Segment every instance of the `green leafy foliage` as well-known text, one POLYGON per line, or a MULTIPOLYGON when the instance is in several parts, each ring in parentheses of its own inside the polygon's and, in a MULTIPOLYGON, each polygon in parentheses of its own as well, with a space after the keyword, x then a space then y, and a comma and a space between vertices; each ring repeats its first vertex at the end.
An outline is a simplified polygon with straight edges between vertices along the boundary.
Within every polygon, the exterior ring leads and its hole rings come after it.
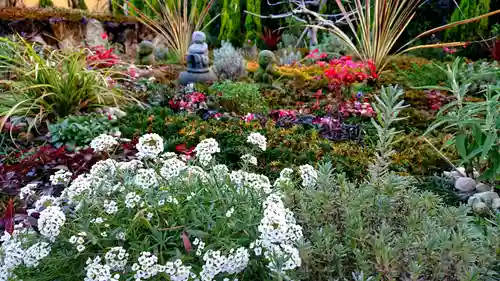
POLYGON ((90 114, 91 115, 75 116, 69 116, 57 123, 47 125, 50 133, 50 142, 57 147, 64 145, 70 148, 82 147, 87 145, 96 137, 101 134, 112 134, 116 132, 116 128, 114 128, 115 120, 111 120, 106 116, 90 114))
POLYGON ((210 90, 220 96, 220 102, 223 107, 228 110, 245 115, 247 113, 267 113, 268 109, 267 105, 263 100, 263 98, 260 93, 260 89, 258 85, 244 82, 237 82, 226 81, 217 83, 211 86, 210 90))
POLYGON ((59 50, 43 53, 37 52, 33 46, 27 42, 22 40, 18 43, 2 38, 0 40, 12 50, 14 55, 10 57, 0 56, 0 71, 9 72, 12 78, 8 83, 9 89, 0 96, 0 116, 17 116, 30 117, 34 120, 32 125, 37 124, 47 119, 52 120, 80 112, 91 111, 96 108, 106 105, 119 105, 123 103, 136 102, 135 98, 125 91, 120 91, 116 88, 107 87, 107 77, 116 73, 110 70, 92 70, 87 68, 84 51, 80 51, 67 54, 59 50))
POLYGON ((412 62, 411 68, 403 70, 395 65, 394 66, 400 76, 399 78, 401 82, 411 87, 416 87, 430 85, 439 85, 447 80, 447 75, 438 67, 439 63, 435 62, 436 63, 419 65, 412 62))
MULTIPOLYGON (((488 35, 488 18, 484 18, 476 22, 465 25, 459 26, 446 30, 445 35, 445 39, 448 41, 458 41, 467 42, 475 39, 479 39, 488 35)), ((490 12, 490 0, 462 0, 451 16, 450 22, 457 22, 461 20, 473 18, 490 12)))

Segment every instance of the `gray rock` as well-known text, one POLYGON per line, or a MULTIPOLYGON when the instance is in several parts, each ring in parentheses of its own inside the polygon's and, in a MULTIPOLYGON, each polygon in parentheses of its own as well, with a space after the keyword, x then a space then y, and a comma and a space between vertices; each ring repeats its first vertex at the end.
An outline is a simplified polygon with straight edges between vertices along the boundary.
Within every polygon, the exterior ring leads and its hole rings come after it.
POLYGON ((491 191, 492 189, 491 187, 483 183, 478 183, 476 186, 476 191, 479 193, 491 191))
POLYGON ((487 191, 489 192, 484 192, 476 194, 475 197, 479 198, 479 200, 487 204, 487 205, 491 205, 495 199, 496 199, 500 198, 498 194, 497 193, 492 191, 487 191))
POLYGON ((95 19, 91 19, 87 22, 85 36, 86 43, 90 46, 97 46, 101 45, 105 46, 107 42, 107 39, 102 39, 101 34, 105 33, 105 30, 99 21, 95 19))
POLYGON ((460 191, 465 192, 469 192, 475 190, 476 186, 476 183, 474 179, 466 177, 459 177, 455 182, 455 188, 460 191))
POLYGON ((500 198, 495 198, 497 199, 494 199, 491 205, 492 209, 496 210, 500 210, 500 198))

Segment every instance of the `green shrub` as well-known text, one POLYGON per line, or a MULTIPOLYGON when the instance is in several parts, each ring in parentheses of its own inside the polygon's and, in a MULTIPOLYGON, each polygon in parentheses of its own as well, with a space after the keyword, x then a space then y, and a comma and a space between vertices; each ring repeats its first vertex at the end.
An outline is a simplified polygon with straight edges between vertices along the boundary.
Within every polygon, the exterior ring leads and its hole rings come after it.
POLYGON ((58 147, 64 145, 70 148, 82 147, 88 145, 96 137, 101 134, 114 134, 117 130, 113 124, 116 124, 115 120, 109 120, 107 116, 93 114, 78 116, 69 116, 57 123, 47 125, 50 133, 50 140, 52 144, 58 147))
POLYGON ((123 103, 135 102, 134 98, 125 91, 120 93, 117 88, 110 88, 107 80, 114 72, 107 70, 92 70, 87 68, 84 51, 80 51, 67 54, 59 50, 55 50, 49 53, 39 54, 27 41, 16 43, 2 37, 1 42, 9 45, 15 53, 12 57, 0 56, 0 71, 10 72, 14 79, 8 83, 9 90, 0 95, 0 116, 24 116, 33 118, 35 125, 47 119, 53 121, 58 117, 60 118, 83 111, 91 111, 96 108, 106 105, 119 105, 123 103))
POLYGON ((238 82, 224 81, 211 86, 210 90, 220 95, 220 103, 228 111, 242 114, 253 113, 267 113, 268 109, 267 104, 263 100, 258 85, 253 83, 238 82))
POLYGON ((280 170, 285 167, 294 166, 325 159, 331 161, 339 172, 344 172, 351 178, 364 178, 369 162, 373 155, 371 149, 362 147, 358 144, 347 142, 334 142, 327 140, 320 136, 316 129, 312 129, 301 126, 296 126, 288 129, 277 127, 274 121, 270 121, 263 125, 258 122, 247 123, 242 120, 222 118, 222 120, 212 119, 205 121, 198 116, 185 114, 174 114, 170 110, 162 108, 152 108, 146 112, 136 111, 128 111, 126 117, 119 119, 119 129, 123 137, 128 138, 148 132, 156 133, 164 137, 166 150, 175 151, 177 145, 184 144, 189 148, 205 138, 215 138, 221 145, 221 153, 216 157, 219 161, 234 169, 238 167, 239 157, 247 149, 246 136, 249 132, 257 130, 268 137, 269 148, 259 156, 260 164, 256 170, 273 178, 277 177, 280 170))
POLYGON ((420 87, 430 85, 439 85, 447 81, 447 76, 440 68, 436 66, 436 63, 426 64, 420 65, 413 63, 409 69, 402 69, 395 65, 394 66, 401 78, 400 79, 403 83, 410 87, 420 87))

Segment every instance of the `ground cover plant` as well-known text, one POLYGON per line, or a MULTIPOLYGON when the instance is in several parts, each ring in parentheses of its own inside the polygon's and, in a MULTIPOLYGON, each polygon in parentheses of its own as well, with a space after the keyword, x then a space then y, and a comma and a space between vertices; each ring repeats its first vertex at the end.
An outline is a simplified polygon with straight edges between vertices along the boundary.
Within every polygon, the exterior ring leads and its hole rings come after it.
MULTIPOLYGON (((499 33, 493 19, 495 3, 456 3, 457 9, 441 6, 447 1, 334 1, 332 6, 323 1, 202 1, 168 0, 160 1, 115 1, 112 6, 139 21, 133 25, 81 21, 82 40, 71 47, 57 48, 23 32, 0 41, 0 281, 128 280, 243 281, 265 280, 386 281, 489 281, 500 280, 500 167, 499 69, 493 50, 499 33), (481 27, 481 41, 467 28, 456 28, 468 22, 481 27), (192 32, 202 30, 207 37, 200 35, 191 43, 192 32), (470 20, 458 15, 476 15, 470 20)), ((64 19, 51 19, 58 26, 69 26, 64 19)))

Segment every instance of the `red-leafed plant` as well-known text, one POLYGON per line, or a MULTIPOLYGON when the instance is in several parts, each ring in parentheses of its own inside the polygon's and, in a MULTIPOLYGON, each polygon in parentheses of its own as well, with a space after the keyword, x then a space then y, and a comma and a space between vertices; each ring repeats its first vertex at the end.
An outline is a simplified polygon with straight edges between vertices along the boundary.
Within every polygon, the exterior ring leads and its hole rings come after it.
POLYGON ((269 50, 270 49, 276 49, 277 46, 281 39, 281 34, 279 31, 275 30, 274 31, 268 28, 266 28, 265 27, 264 32, 261 36, 261 38, 269 50))
POLYGON ((14 230, 14 202, 12 198, 8 200, 8 202, 2 218, 1 220, 3 226, 3 230, 10 234, 12 234, 14 230))
POLYGON ((97 46, 89 47, 90 54, 87 57, 87 61, 89 65, 94 68, 108 68, 120 63, 120 57, 114 53, 114 49, 109 47, 109 49, 104 46, 100 45, 101 46, 97 46))

